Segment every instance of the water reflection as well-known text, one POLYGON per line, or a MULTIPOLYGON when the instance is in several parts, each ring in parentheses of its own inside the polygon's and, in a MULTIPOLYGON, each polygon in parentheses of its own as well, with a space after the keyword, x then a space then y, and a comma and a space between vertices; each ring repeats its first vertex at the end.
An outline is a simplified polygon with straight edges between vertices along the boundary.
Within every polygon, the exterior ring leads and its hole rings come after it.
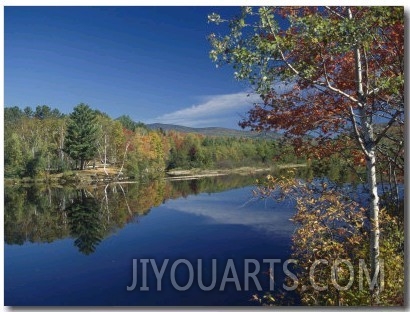
MULTIPOLYGON (((151 211, 151 209, 165 203, 168 199, 172 199, 205 193, 215 193, 251 185, 268 173, 264 173, 257 175, 235 175, 211 177, 194 180, 188 180, 168 181, 164 179, 159 179, 151 181, 140 181, 133 183, 112 183, 107 185, 91 186, 81 189, 70 187, 40 185, 22 186, 5 186, 5 210, 4 214, 5 242, 9 244, 23 244, 27 242, 51 242, 55 240, 71 236, 75 239, 74 243, 83 254, 90 254, 94 252, 97 246, 103 239, 130 222, 136 222, 151 211)), ((240 224, 261 227, 268 231, 276 231, 280 228, 280 224, 275 224, 275 218, 279 219, 280 209, 272 210, 275 205, 271 202, 269 209, 262 213, 254 214, 252 210, 240 209, 241 203, 235 203, 235 195, 232 195, 232 200, 224 204, 224 209, 216 208, 203 210, 200 206, 200 196, 197 207, 195 201, 190 201, 190 207, 184 206, 170 206, 169 208, 208 217, 218 223, 240 224)), ((297 169, 297 175, 306 179, 313 175, 311 167, 297 169)), ((286 170, 275 173, 281 175, 285 174, 286 170)))
POLYGON ((189 206, 180 201, 173 201, 166 204, 165 207, 177 211, 207 218, 209 223, 217 224, 240 225, 252 228, 268 235, 290 237, 294 229, 287 223, 282 221, 289 219, 294 211, 289 208, 294 207, 294 203, 289 201, 283 201, 279 202, 272 199, 260 199, 252 196, 252 187, 242 189, 232 190, 227 193, 213 194, 212 199, 205 194, 189 198, 189 206), (209 204, 211 199, 215 204, 209 204), (229 197, 229 201, 225 200, 229 197))
POLYGON ((152 208, 160 205, 170 199, 174 199, 195 194, 220 192, 253 184, 257 176, 238 176, 211 177, 199 180, 181 181, 168 181, 161 179, 147 182, 125 183, 116 183, 79 189, 68 187, 40 185, 22 186, 5 186, 5 193, 4 231, 5 231, 5 244, 23 244, 27 242, 49 242, 67 237, 72 237, 75 245, 81 253, 88 255, 94 252, 101 241, 130 222, 136 222, 150 212, 152 208))
POLYGON ((95 198, 84 189, 77 191, 77 197, 73 199, 72 204, 67 206, 66 211, 71 236, 75 238, 74 244, 80 252, 87 255, 93 253, 97 245, 100 243, 104 236, 104 224, 101 217, 99 204, 95 198))
POLYGON ((65 210, 66 202, 69 202, 69 189, 55 188, 42 186, 42 187, 32 185, 29 187, 5 187, 5 198, 4 223, 5 243, 10 244, 22 244, 26 242, 51 242, 69 235, 69 229, 67 223, 67 216, 65 210))

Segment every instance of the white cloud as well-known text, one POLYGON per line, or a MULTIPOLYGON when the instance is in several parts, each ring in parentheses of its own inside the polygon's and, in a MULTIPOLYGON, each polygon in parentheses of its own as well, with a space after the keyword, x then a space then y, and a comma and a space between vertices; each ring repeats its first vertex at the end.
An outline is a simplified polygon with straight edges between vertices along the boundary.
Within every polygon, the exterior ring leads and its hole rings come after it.
MULTIPOLYGON (((255 93, 239 92, 239 93, 216 95, 205 97, 202 102, 196 105, 169 113, 167 113, 153 119, 146 121, 146 123, 160 123, 178 125, 192 127, 215 127, 238 128, 238 124, 251 108, 253 104, 262 102, 259 95, 255 93)), ((290 91, 294 84, 293 81, 283 82, 285 81, 276 81, 272 86, 279 94, 290 91)))
POLYGON ((253 103, 259 100, 259 96, 255 94, 250 94, 243 92, 239 93, 219 95, 206 97, 203 103, 162 115, 151 120, 147 123, 162 123, 179 125, 193 127, 205 127, 216 126, 231 127, 237 124, 241 119, 240 115, 244 115, 251 108, 253 103))

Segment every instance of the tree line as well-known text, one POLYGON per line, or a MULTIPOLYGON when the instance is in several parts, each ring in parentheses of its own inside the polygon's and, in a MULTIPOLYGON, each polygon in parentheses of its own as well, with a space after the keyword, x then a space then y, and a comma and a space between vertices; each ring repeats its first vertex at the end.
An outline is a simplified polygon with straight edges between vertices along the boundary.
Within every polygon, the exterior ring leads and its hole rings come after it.
POLYGON ((134 122, 127 114, 115 119, 100 111, 92 109, 88 105, 81 103, 74 108, 71 114, 66 115, 45 105, 33 108, 6 107, 4 111, 5 155, 5 177, 40 177, 54 173, 91 168, 103 168, 107 174, 113 168, 117 174, 126 174, 130 177, 137 177, 141 175, 150 175, 172 169, 209 168, 231 168, 241 166, 266 166, 274 164, 305 161, 304 157, 296 157, 292 147, 286 143, 266 138, 212 137, 198 134, 159 130, 151 130, 141 122, 134 122))

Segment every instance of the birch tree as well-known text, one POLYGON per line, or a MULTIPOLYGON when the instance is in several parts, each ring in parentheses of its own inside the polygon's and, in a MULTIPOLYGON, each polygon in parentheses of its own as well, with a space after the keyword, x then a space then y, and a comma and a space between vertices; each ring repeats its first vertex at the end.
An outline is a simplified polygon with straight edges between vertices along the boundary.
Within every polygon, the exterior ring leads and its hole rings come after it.
MULTIPOLYGON (((354 143, 356 156, 365 164, 367 176, 366 182, 369 199, 371 272, 374 277, 379 271, 379 198, 376 176, 378 166, 377 155, 381 140, 390 140, 398 153, 403 153, 403 138, 393 136, 393 128, 403 128, 404 122, 404 7, 263 7, 259 8, 245 7, 237 16, 228 20, 215 13, 208 15, 209 21, 218 24, 229 23, 226 35, 211 34, 209 38, 212 48, 209 56, 219 65, 228 64, 234 67, 236 79, 249 81, 261 98, 261 102, 254 105, 240 125, 257 130, 282 130, 294 143, 297 150, 303 150, 319 157, 335 152, 334 138, 338 137, 346 146, 354 143), (307 134, 312 135, 310 140, 302 139, 307 134)), ((379 286, 376 282, 372 295, 373 303, 378 304, 379 286)))

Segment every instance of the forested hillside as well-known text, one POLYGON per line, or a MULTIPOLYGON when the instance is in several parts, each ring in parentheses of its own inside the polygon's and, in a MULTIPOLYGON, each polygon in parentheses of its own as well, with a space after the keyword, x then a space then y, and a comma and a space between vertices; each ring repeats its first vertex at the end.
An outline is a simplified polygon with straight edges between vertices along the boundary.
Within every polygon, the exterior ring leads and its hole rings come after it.
POLYGON ((232 168, 242 166, 265 166, 276 164, 303 161, 305 159, 297 159, 291 147, 278 140, 267 137, 227 136, 207 135, 163 129, 150 129, 142 123, 133 121, 129 116, 125 115, 115 119, 100 111, 91 109, 88 105, 78 104, 70 115, 65 115, 57 110, 44 105, 33 109, 28 107, 23 110, 17 107, 6 107, 4 112, 5 156, 5 177, 37 177, 71 170, 93 168, 115 169, 118 173, 125 173, 129 176, 136 177, 141 174, 153 174, 176 168, 186 169, 195 168, 232 168))
POLYGON ((146 125, 149 129, 156 130, 162 129, 166 131, 175 131, 183 133, 194 133, 203 135, 207 136, 220 137, 229 137, 252 138, 263 138, 280 139, 284 136, 276 132, 260 132, 245 130, 240 130, 232 129, 217 127, 195 128, 177 125, 155 123, 153 124, 148 124, 146 125))

